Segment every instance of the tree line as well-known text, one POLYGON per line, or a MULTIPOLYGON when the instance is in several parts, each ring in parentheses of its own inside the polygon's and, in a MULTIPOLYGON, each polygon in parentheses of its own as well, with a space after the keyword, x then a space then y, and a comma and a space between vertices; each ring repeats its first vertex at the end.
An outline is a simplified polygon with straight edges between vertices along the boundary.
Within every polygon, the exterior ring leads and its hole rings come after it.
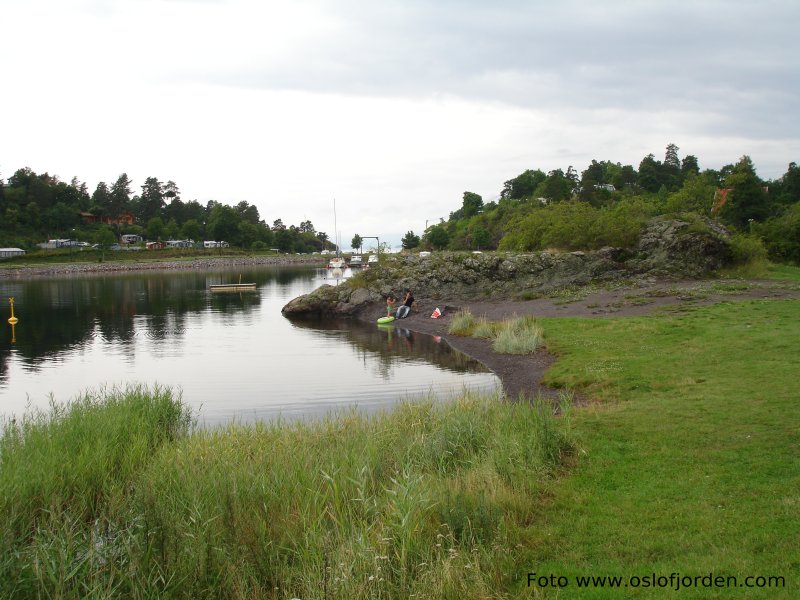
POLYGON ((696 155, 679 158, 679 147, 669 143, 663 160, 657 160, 653 154, 646 155, 636 168, 618 163, 594 160, 580 174, 571 166, 546 172, 530 169, 505 182, 495 201, 485 202, 481 196, 472 192, 464 192, 461 206, 419 236, 410 230, 402 240, 404 248, 531 251, 552 248, 567 250, 594 249, 606 246, 633 247, 646 220, 659 215, 693 214, 717 219, 735 233, 749 237, 775 260, 800 262, 800 168, 791 161, 785 174, 776 180, 766 181, 759 178, 751 159, 747 156, 718 170, 710 169, 701 170, 696 155))
POLYGON ((120 238, 123 234, 139 235, 148 240, 186 239, 227 241, 230 245, 245 248, 276 248, 283 252, 310 252, 335 248, 326 233, 317 231, 309 219, 297 225, 285 225, 279 217, 269 225, 262 219, 257 207, 243 200, 233 207, 210 199, 205 206, 195 200, 183 201, 178 185, 173 181, 163 182, 154 177, 147 177, 139 193, 134 194, 132 181, 124 172, 110 185, 101 181, 92 193, 75 177, 68 183, 48 173, 38 174, 27 167, 16 171, 5 183, 0 179, 0 246, 32 249, 43 240, 60 238, 99 243, 120 238), (124 216, 133 215, 133 223, 127 223, 124 216))

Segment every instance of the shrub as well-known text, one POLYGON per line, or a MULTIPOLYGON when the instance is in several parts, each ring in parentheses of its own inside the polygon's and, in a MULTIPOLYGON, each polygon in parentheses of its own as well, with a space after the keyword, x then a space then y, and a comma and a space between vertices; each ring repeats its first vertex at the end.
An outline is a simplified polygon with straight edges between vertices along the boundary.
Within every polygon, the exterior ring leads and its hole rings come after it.
POLYGON ((493 344, 493 349, 497 352, 511 354, 528 354, 534 352, 543 345, 543 333, 541 328, 536 322, 534 317, 528 316, 516 318, 505 323, 498 333, 493 344))
POLYGON ((475 326, 475 319, 470 311, 466 310, 467 311, 459 311, 453 318, 448 328, 448 333, 460 336, 471 336, 475 326))
POLYGON ((767 257, 767 250, 762 241, 759 237, 748 234, 735 234, 730 239, 730 247, 734 264, 741 265, 756 262, 763 262, 767 257))

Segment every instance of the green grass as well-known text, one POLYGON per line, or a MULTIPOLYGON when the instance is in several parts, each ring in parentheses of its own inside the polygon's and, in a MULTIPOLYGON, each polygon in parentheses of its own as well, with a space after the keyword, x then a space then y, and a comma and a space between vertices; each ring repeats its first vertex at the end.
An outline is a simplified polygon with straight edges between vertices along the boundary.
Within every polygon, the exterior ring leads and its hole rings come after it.
POLYGON ((529 529, 523 563, 532 571, 571 577, 567 597, 608 598, 626 597, 621 591, 575 589, 576 574, 636 576, 655 574, 716 575, 786 577, 785 589, 684 589, 677 593, 659 589, 637 589, 637 597, 726 598, 732 597, 793 598, 800 594, 800 557, 797 518, 800 502, 800 408, 796 382, 800 367, 800 303, 793 301, 730 302, 697 309, 683 315, 620 319, 545 319, 548 345, 560 358, 546 377, 550 384, 580 388, 602 402, 576 412, 573 426, 578 438, 580 460, 529 529))
POLYGON ((448 403, 425 402, 404 404, 391 413, 369 418, 350 412, 316 424, 271 424, 189 432, 182 404, 161 391, 151 399, 137 392, 130 399, 114 397, 102 402, 84 401, 6 426, 0 448, 0 597, 118 598, 500 598, 515 574, 510 561, 517 530, 531 522, 537 502, 571 454, 566 418, 554 418, 552 407, 465 395, 448 403))
POLYGON ((464 310, 457 313, 453 318, 448 328, 448 333, 453 335, 478 337, 492 340, 492 347, 495 352, 506 354, 530 354, 543 346, 543 331, 533 316, 516 317, 500 322, 490 322, 483 315, 476 320, 470 311, 464 310))
POLYGON ((499 326, 493 341, 493 348, 495 352, 507 354, 530 354, 543 346, 543 331, 534 316, 524 316, 505 321, 499 326))
POLYGON ((767 270, 767 278, 786 280, 796 282, 800 281, 800 266, 785 265, 779 264, 771 264, 767 270))
POLYGON ((471 336, 476 324, 474 315, 468 310, 463 310, 456 313, 448 326, 448 333, 452 335, 465 336, 471 336))

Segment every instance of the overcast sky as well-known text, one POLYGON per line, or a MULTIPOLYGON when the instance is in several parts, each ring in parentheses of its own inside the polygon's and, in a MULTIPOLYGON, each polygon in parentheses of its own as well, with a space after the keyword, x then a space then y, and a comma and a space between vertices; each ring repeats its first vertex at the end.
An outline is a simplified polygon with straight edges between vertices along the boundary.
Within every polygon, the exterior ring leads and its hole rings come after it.
POLYGON ((800 3, 795 0, 547 1, 471 0, 4 0, 0 41, 0 177, 7 178, 21 167, 87 182, 90 190, 127 172, 137 192, 147 176, 177 182, 184 200, 254 203, 269 224, 278 218, 295 225, 307 219, 333 239, 335 198, 339 238, 346 249, 354 233, 396 243, 408 229, 420 234, 426 226, 460 207, 464 190, 495 200, 506 181, 527 169, 584 168, 594 159, 637 165, 650 152, 661 160, 668 142, 699 158, 701 168, 718 168, 749 154, 763 179, 780 178, 790 161, 800 161, 800 3))

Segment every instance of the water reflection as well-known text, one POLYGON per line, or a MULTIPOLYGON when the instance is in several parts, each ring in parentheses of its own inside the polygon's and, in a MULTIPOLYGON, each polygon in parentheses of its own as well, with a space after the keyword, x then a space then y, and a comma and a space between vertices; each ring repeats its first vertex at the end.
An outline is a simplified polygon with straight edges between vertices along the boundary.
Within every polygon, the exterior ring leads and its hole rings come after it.
POLYGON ((0 300, 14 295, 17 323, 13 344, 11 327, 6 323, 0 339, 0 415, 22 411, 27 403, 46 406, 51 391, 62 402, 89 388, 133 382, 156 383, 181 389, 186 402, 201 409, 207 423, 237 418, 248 420, 283 414, 304 414, 350 403, 385 405, 403 396, 468 385, 490 389, 498 382, 480 365, 430 337, 416 334, 395 326, 385 328, 346 320, 289 321, 279 313, 288 300, 326 283, 340 284, 326 269, 258 267, 249 269, 88 275, 23 281, 0 280, 0 300), (256 282, 256 291, 231 293, 209 292, 208 285, 237 282, 256 282))
MULTIPOLYGON (((151 339, 164 341, 181 337, 185 330, 185 320, 188 315, 208 310, 223 314, 247 314, 260 305, 259 287, 275 284, 285 288, 288 283, 314 280, 314 270, 290 269, 241 271, 243 280, 257 282, 257 292, 225 294, 209 294, 208 285, 231 281, 230 274, 222 271, 200 272, 165 272, 111 276, 95 274, 72 278, 42 279, 9 283, 0 281, 0 297, 14 295, 21 324, 17 331, 15 351, 31 367, 51 359, 60 352, 72 350, 100 336, 104 341, 130 346, 134 344, 137 332, 151 339)), ((5 370, 11 344, 10 336, 4 336, 1 344, 0 377, 5 370)))
POLYGON ((349 344, 360 357, 373 356, 377 359, 380 377, 386 379, 392 367, 400 363, 428 363, 454 372, 465 373, 489 372, 485 366, 471 358, 454 350, 439 338, 427 335, 416 334, 410 330, 394 324, 378 325, 347 320, 303 318, 290 320, 295 327, 310 330, 313 335, 330 338, 333 333, 336 338, 349 344))

